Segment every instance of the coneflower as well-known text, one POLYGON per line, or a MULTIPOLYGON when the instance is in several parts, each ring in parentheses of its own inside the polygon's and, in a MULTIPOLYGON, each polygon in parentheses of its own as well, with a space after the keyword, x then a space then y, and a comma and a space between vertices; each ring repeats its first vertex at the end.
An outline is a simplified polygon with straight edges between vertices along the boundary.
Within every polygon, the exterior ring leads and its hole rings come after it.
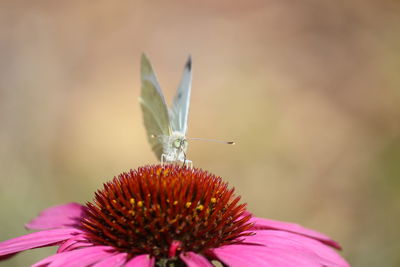
POLYGON ((254 217, 246 210, 246 204, 240 203, 240 198, 221 178, 202 170, 175 165, 157 165, 143 167, 120 175, 104 185, 103 189, 96 192, 94 201, 83 206, 75 203, 52 207, 44 211, 36 218, 26 225, 28 229, 42 230, 0 243, 0 258, 5 258, 21 251, 46 246, 58 246, 57 253, 38 262, 32 266, 187 266, 193 267, 212 266, 215 261, 225 266, 272 266, 276 267, 291 266, 331 266, 342 267, 350 265, 331 248, 340 249, 339 245, 326 236, 298 225, 254 217))

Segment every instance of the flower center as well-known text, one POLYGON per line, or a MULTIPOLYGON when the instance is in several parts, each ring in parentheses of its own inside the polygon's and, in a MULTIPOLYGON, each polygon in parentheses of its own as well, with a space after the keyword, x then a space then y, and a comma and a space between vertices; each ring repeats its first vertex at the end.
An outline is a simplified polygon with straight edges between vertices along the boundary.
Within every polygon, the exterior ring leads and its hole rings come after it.
POLYGON ((111 246, 120 251, 129 253, 131 255, 148 254, 159 259, 172 259, 182 252, 189 251, 203 254, 209 249, 240 242, 242 237, 252 234, 248 231, 252 225, 247 221, 252 217, 245 212, 246 204, 239 204, 240 196, 234 196, 234 188, 230 189, 222 179, 199 169, 194 169, 176 165, 157 165, 144 167, 120 175, 104 185, 104 189, 97 191, 93 203, 87 203, 87 212, 82 221, 82 225, 90 241, 97 244, 111 246))

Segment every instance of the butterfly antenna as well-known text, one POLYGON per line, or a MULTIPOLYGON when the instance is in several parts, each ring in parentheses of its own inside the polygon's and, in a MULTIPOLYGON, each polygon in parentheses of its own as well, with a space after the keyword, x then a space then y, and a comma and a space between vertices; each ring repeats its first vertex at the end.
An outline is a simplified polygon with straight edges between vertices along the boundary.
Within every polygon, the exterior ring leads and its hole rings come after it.
POLYGON ((198 138, 187 138, 187 140, 197 140, 204 141, 213 142, 226 144, 230 145, 234 145, 236 143, 233 141, 225 141, 212 139, 198 138))

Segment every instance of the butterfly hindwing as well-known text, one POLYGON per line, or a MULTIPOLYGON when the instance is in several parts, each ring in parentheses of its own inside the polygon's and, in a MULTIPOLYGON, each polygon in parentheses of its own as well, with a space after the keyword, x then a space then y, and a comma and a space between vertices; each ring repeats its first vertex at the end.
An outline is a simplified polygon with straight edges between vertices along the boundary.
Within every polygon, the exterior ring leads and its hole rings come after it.
POLYGON ((149 61, 145 54, 142 54, 141 63, 141 80, 142 82, 141 95, 139 99, 143 113, 144 122, 147 133, 148 139, 156 156, 160 159, 163 152, 162 136, 170 136, 172 131, 169 118, 168 111, 165 100, 155 74, 149 61))

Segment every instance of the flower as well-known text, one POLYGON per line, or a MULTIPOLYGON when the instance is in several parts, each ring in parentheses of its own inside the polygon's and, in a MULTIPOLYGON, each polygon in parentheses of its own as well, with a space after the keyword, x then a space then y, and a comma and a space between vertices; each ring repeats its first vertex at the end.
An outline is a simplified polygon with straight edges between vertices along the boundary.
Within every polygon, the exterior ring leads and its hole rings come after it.
POLYGON ((32 266, 186 266, 192 267, 213 266, 213 261, 219 261, 225 266, 313 266, 344 267, 349 265, 333 248, 340 249, 339 245, 327 236, 294 224, 253 217, 246 209, 246 204, 239 204, 240 197, 220 178, 202 170, 175 165, 157 165, 144 167, 120 175, 104 185, 102 190, 97 191, 93 202, 85 206, 75 203, 52 207, 46 210, 26 225, 28 229, 42 230, 0 243, 0 258, 4 259, 24 250, 47 246, 58 246, 57 253, 38 262, 32 266))

